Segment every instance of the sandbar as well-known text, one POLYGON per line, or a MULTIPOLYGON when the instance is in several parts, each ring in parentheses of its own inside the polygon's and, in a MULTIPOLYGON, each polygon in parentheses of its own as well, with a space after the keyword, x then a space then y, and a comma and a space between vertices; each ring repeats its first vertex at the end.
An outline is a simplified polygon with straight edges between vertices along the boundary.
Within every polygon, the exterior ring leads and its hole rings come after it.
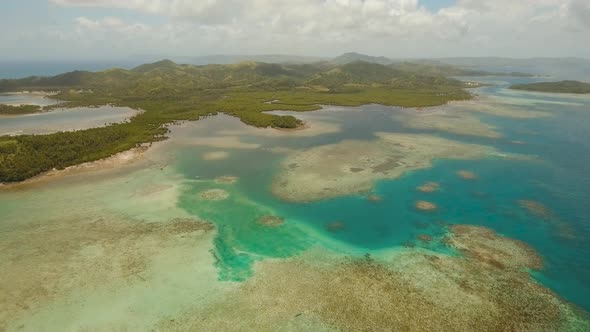
POLYGON ((203 160, 211 161, 216 160, 221 160, 226 159, 229 157, 229 153, 226 151, 210 151, 212 152, 207 152, 203 154, 203 160))

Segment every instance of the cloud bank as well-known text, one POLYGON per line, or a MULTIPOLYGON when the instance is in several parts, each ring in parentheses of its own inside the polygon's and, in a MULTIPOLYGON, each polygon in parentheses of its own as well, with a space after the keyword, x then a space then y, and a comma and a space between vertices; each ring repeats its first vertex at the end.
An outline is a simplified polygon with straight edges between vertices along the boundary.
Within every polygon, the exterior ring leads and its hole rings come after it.
POLYGON ((116 56, 127 54, 163 54, 186 55, 228 53, 282 53, 320 55, 333 55, 347 51, 358 51, 395 57, 479 56, 490 55, 522 57, 529 56, 590 56, 590 47, 586 37, 590 34, 590 0, 458 0, 448 7, 433 11, 417 0, 210 0, 50 0, 51 5, 64 12, 81 13, 78 17, 57 27, 45 27, 40 34, 47 35, 57 43, 69 42, 80 45, 81 49, 116 56), (97 13, 106 11, 117 14, 97 18, 97 13), (108 48, 92 46, 98 43, 107 43, 108 48))

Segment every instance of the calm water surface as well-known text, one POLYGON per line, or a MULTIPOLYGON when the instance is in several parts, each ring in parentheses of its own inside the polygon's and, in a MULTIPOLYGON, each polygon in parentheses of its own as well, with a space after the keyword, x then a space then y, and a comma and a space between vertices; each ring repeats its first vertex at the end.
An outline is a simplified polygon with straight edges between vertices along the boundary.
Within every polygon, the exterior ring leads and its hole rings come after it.
POLYGON ((126 107, 101 106, 97 107, 81 107, 62 109, 57 109, 47 112, 13 116, 0 116, 0 135, 39 134, 47 134, 55 132, 85 129, 104 126, 113 123, 121 122, 137 114, 139 111, 126 107))
POLYGON ((59 100, 49 98, 42 94, 30 93, 0 93, 0 104, 18 105, 23 104, 43 106, 53 105, 59 103, 59 100))

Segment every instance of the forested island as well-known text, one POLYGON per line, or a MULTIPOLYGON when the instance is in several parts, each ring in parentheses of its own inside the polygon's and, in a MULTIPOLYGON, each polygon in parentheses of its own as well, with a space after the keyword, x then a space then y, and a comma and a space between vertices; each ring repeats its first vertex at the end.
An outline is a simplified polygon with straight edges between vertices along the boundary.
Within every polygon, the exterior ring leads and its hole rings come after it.
POLYGON ((563 80, 565 81, 551 82, 545 82, 525 84, 517 84, 510 87, 511 89, 520 90, 543 92, 563 93, 567 93, 584 94, 590 93, 590 83, 583 82, 571 80, 563 80))
MULTIPOLYGON (((107 157, 145 143, 164 139, 167 132, 166 124, 179 120, 194 120, 221 112, 237 117, 247 124, 259 127, 292 128, 300 126, 301 122, 293 116, 281 116, 265 113, 274 110, 308 111, 320 109, 322 105, 357 106, 370 103, 411 107, 422 107, 440 105, 453 100, 465 100, 472 96, 464 88, 476 86, 446 76, 461 74, 461 70, 446 65, 398 63, 387 65, 358 61, 342 64, 321 62, 310 64, 273 64, 250 62, 226 65, 180 65, 168 60, 142 65, 130 70, 115 68, 98 72, 76 71, 50 77, 33 77, 0 81, 0 92, 32 90, 61 91, 49 97, 65 101, 60 107, 92 106, 109 104, 142 109, 146 111, 126 122, 99 128, 42 135, 0 136, 0 182, 21 181, 54 168, 60 169, 70 166, 107 157)), ((4 107, 5 112, 23 112, 36 111, 27 107, 4 107)))

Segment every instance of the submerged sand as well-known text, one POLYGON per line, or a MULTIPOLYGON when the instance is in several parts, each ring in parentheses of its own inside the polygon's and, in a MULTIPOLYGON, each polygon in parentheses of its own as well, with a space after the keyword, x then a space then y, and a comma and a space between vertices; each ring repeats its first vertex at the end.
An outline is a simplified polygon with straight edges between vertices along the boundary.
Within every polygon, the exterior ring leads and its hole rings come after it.
POLYGON ((339 143, 320 146, 291 154, 283 161, 281 170, 272 183, 272 193, 284 200, 299 202, 319 200, 370 191, 377 180, 394 179, 409 171, 431 167, 434 159, 444 158, 453 159, 470 159, 483 158, 494 155, 501 156, 494 148, 481 145, 469 144, 428 135, 389 133, 376 133, 378 139, 371 141, 345 140, 339 143))
POLYGON ((229 153, 226 151, 211 151, 203 154, 202 159, 205 160, 209 161, 216 160, 221 160, 226 159, 229 157, 229 153))
POLYGON ((549 224, 556 229, 555 235, 561 238, 569 240, 575 239, 576 235, 575 231, 571 225, 567 222, 563 220, 550 208, 540 202, 534 200, 526 199, 522 199, 517 202, 520 207, 524 209, 532 216, 539 218, 545 222, 549 224))
POLYGON ((491 138, 498 138, 502 136, 493 125, 484 123, 474 114, 461 111, 449 112, 440 111, 438 112, 423 113, 417 112, 409 112, 397 113, 393 115, 393 119, 408 128, 426 130, 434 130, 443 131, 460 135, 475 136, 491 138))
MULTIPOLYGON (((107 216, 100 218, 69 218, 51 221, 44 225, 34 224, 18 227, 10 232, 11 237, 4 237, 0 243, 0 293, 0 330, 55 331, 67 329, 74 330, 117 330, 124 326, 126 330, 145 330, 152 320, 157 320, 158 314, 142 309, 142 304, 151 301, 150 297, 160 292, 176 292, 178 286, 191 287, 185 295, 199 296, 196 285, 215 282, 216 276, 214 269, 208 267, 214 263, 207 253, 212 241, 213 225, 195 219, 178 218, 163 222, 146 222, 128 219, 123 216, 107 216), (166 273, 172 267, 179 274, 175 276, 166 273), (191 270, 192 265, 202 266, 200 272, 191 270), (187 274, 192 274, 192 282, 185 281, 187 274), (145 288, 167 279, 167 283, 145 288), (136 315, 130 315, 130 310, 136 310, 136 315), (188 267, 181 270, 184 263, 188 267)), ((188 296, 179 296, 176 304, 168 303, 168 309, 161 307, 158 311, 178 310, 178 304, 187 304, 188 296)))
POLYGON ((523 107, 517 103, 513 103, 513 100, 508 102, 505 98, 497 99, 499 98, 488 96, 478 96, 475 99, 467 101, 453 101, 449 103, 449 107, 456 112, 480 113, 509 118, 520 119, 540 118, 545 117, 552 117, 551 113, 543 111, 537 111, 533 110, 529 107, 523 107))
POLYGON ((494 125, 487 123, 480 118, 480 114, 484 114, 508 118, 523 119, 547 117, 552 116, 552 113, 541 111, 532 111, 528 108, 518 104, 510 103, 506 103, 503 97, 501 100, 493 97, 486 97, 478 96, 470 101, 453 101, 443 106, 424 109, 409 109, 399 112, 394 113, 392 116, 393 120, 405 126, 403 127, 421 130, 433 130, 446 132, 460 135, 484 137, 487 138, 499 138, 503 136, 494 125))

